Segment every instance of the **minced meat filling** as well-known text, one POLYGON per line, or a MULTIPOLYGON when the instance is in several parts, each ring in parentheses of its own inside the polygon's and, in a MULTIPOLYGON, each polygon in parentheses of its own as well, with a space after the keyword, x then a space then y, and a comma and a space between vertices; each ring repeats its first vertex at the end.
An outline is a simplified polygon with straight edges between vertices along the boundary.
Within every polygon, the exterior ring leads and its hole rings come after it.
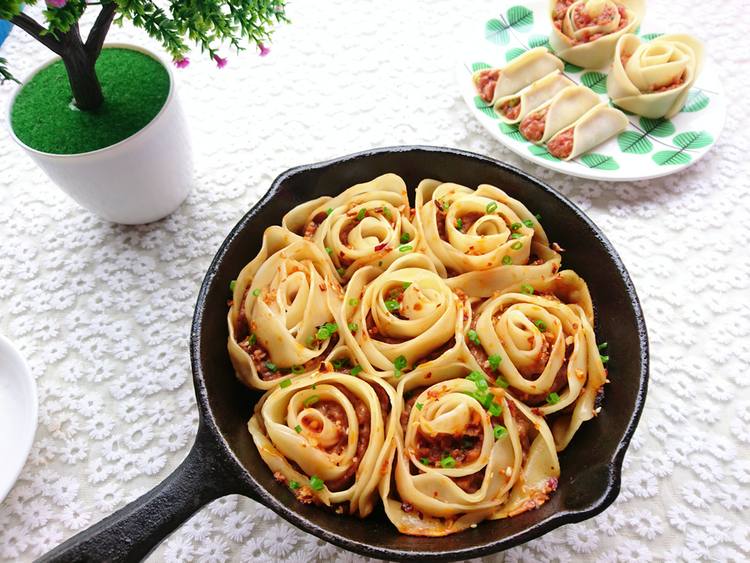
POLYGON ((477 91, 481 99, 487 103, 491 103, 494 97, 495 90, 500 74, 500 69, 483 69, 479 74, 475 83, 477 91))
POLYGON ((520 102, 520 98, 516 97, 509 100, 499 105, 496 109, 500 114, 505 116, 508 120, 513 120, 517 119, 520 113, 521 107, 520 102))
POLYGON ((573 150, 574 136, 574 128, 572 127, 559 134, 547 143, 547 147, 550 154, 555 157, 560 159, 564 159, 570 156, 573 150))
POLYGON ((530 141, 537 142, 541 140, 544 134, 546 126, 546 118, 549 108, 548 106, 543 109, 533 113, 525 118, 521 124, 519 130, 523 137, 530 141))

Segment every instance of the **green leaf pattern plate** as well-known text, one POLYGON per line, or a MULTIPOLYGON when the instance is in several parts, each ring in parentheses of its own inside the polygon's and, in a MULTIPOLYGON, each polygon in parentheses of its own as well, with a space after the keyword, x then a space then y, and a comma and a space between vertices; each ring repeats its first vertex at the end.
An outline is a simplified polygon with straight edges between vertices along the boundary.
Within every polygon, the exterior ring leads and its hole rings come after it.
MULTIPOLYGON (((724 125, 726 110, 725 96, 715 71, 709 60, 692 88, 683 110, 670 120, 645 118, 628 112, 629 126, 625 131, 571 161, 564 162, 551 155, 544 146, 537 146, 523 139, 516 126, 502 123, 491 108, 477 96, 471 81, 472 73, 482 68, 501 67, 531 48, 542 46, 550 48, 548 41, 550 25, 547 15, 547 1, 533 0, 520 5, 514 5, 487 19, 474 39, 475 44, 458 62, 456 70, 460 91, 474 117, 503 145, 533 163, 574 176, 608 181, 636 181, 667 175, 683 169, 704 156, 716 142, 724 125)), ((606 93, 606 77, 611 68, 585 69, 567 63, 563 73, 574 82, 589 87, 605 101, 612 103, 606 93)), ((663 35, 663 31, 650 26, 648 11, 645 20, 637 32, 644 42, 663 35)))

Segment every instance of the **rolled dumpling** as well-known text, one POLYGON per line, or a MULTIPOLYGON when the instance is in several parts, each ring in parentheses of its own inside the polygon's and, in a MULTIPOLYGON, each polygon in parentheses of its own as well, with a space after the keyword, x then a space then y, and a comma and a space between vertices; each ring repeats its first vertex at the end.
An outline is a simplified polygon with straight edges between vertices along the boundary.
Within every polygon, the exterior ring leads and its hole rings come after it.
POLYGON ((476 71, 472 77, 473 84, 480 98, 488 104, 494 105, 500 98, 516 94, 529 85, 556 70, 562 71, 564 67, 562 61, 543 47, 536 47, 515 58, 502 68, 489 68, 476 71))
POLYGON ((550 0, 549 9, 551 16, 552 30, 550 36, 550 46, 561 59, 585 68, 601 68, 612 60, 618 40, 622 35, 634 32, 643 20, 646 10, 645 0, 550 0))
POLYGON ((571 80, 564 76, 560 70, 556 70, 533 83, 517 94, 500 98, 495 104, 494 108, 501 121, 508 123, 518 123, 532 110, 553 97, 564 89, 575 84, 571 80))
POLYGON ((687 99, 690 89, 702 70, 705 60, 705 47, 701 40, 688 34, 672 34, 659 37, 647 43, 643 43, 640 38, 632 34, 621 36, 617 44, 612 70, 607 78, 607 91, 614 104, 639 115, 649 118, 671 118, 681 110, 687 99))
POLYGON ((520 133, 528 140, 536 144, 543 144, 557 132, 572 124, 596 106, 602 103, 600 97, 589 88, 584 86, 570 86, 561 91, 550 100, 538 107, 527 115, 519 127, 520 133))
POLYGON ((601 104, 593 108, 573 124, 554 135, 547 143, 548 150, 551 155, 565 161, 569 160, 589 150, 622 131, 626 128, 629 122, 625 114, 621 111, 609 106, 603 101, 601 104))

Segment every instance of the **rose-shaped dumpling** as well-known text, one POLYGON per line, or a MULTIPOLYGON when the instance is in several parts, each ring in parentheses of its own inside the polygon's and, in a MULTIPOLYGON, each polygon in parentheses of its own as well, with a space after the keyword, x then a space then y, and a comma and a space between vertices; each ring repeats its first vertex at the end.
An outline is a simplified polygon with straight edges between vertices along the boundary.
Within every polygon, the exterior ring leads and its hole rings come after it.
POLYGON ((530 269, 541 267, 548 276, 556 272, 560 262, 560 255, 551 249, 545 233, 537 218, 522 204, 494 186, 481 185, 475 190, 456 184, 425 180, 418 185, 416 196, 417 212, 417 228, 421 232, 419 249, 432 259, 441 277, 448 278, 449 287, 461 289, 469 295, 488 297, 495 289, 508 285, 515 279, 528 274, 530 269))
POLYGON ((462 355, 462 335, 471 313, 460 299, 437 274, 431 261, 424 255, 416 253, 399 258, 387 271, 379 275, 379 269, 370 267, 357 271, 347 287, 344 303, 342 324, 347 323, 346 343, 357 351, 357 359, 367 370, 395 381, 416 365, 435 365, 455 361, 462 355))
POLYGON ((358 269, 368 265, 374 265, 385 270, 394 260, 415 248, 417 233, 410 220, 412 214, 405 185, 402 179, 394 174, 385 174, 369 182, 353 186, 334 198, 322 198, 297 207, 285 216, 282 223, 284 227, 314 242, 318 249, 329 256, 339 281, 346 283, 358 269))
POLYGON ((381 481, 380 490, 387 516, 403 534, 424 536, 443 536, 461 531, 484 520, 512 516, 541 505, 556 487, 560 471, 552 435, 543 418, 505 393, 501 388, 489 387, 483 378, 459 365, 441 367, 428 373, 414 372, 399 385, 396 399, 398 418, 395 458, 391 466, 392 478, 388 476, 381 481))
POLYGON ((551 279, 526 280, 523 284, 484 302, 477 308, 471 329, 467 334, 467 344, 476 362, 476 366, 499 384, 506 386, 514 397, 554 421, 553 429, 558 451, 566 446, 581 423, 595 416, 595 403, 606 381, 606 375, 593 331, 593 309, 588 289, 584 281, 571 270, 564 270, 551 279))
POLYGON ((643 43, 637 35, 629 34, 623 36, 618 42, 612 69, 607 78, 607 92, 614 104, 624 109, 648 118, 671 118, 681 110, 687 99, 690 89, 702 70, 705 60, 705 48, 701 40, 688 34, 674 34, 661 36, 647 43, 643 43))
POLYGON ((270 227, 264 235, 263 245, 259 255, 243 269, 234 284, 232 304, 228 316, 229 337, 228 348, 237 376, 244 384, 257 389, 269 389, 282 379, 313 371, 339 340, 336 319, 342 303, 343 291, 333 275, 329 260, 309 241, 301 238, 280 227, 270 227))
POLYGON ((646 10, 645 0, 550 0, 549 7, 551 16, 552 30, 550 36, 550 45, 556 54, 565 61, 584 68, 601 68, 612 60, 617 42, 621 36, 635 31, 642 21, 646 10))
POLYGON ((362 372, 355 376, 334 372, 317 372, 279 385, 266 393, 256 406, 254 415, 248 423, 249 430, 263 460, 269 467, 277 480, 291 489, 300 501, 325 505, 339 512, 364 517, 371 512, 377 497, 377 487, 383 475, 381 470, 391 455, 395 423, 393 415, 394 389, 377 378, 362 372))

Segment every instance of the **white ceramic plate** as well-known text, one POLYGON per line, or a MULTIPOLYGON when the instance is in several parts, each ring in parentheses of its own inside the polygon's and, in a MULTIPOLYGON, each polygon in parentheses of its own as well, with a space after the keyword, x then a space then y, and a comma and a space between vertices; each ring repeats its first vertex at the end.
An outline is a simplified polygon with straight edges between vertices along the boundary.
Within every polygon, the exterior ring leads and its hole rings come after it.
POLYGON ((0 334, 0 502, 5 498, 17 479, 25 463, 33 443, 37 425, 38 400, 35 381, 25 359, 8 339, 0 334))
MULTIPOLYGON (((608 181, 636 181, 667 175, 688 167, 707 153, 719 137, 725 120, 726 104, 724 93, 715 70, 709 59, 695 84, 683 110, 670 120, 645 118, 629 114, 629 125, 626 131, 606 141, 585 154, 566 162, 553 157, 546 149, 526 141, 514 126, 505 125, 495 115, 493 110, 476 95, 471 79, 474 70, 485 67, 501 67, 531 47, 548 46, 547 39, 551 29, 545 0, 533 0, 512 6, 487 20, 477 32, 476 45, 467 50, 457 63, 457 79, 462 96, 477 120, 503 145, 533 163, 574 176, 608 181)), ((610 102, 605 85, 610 66, 599 69, 583 69, 567 64, 563 73, 575 83, 589 86, 605 101, 610 102)), ((646 41, 673 30, 665 30, 650 22, 647 10, 643 24, 637 31, 642 40, 646 41)))

